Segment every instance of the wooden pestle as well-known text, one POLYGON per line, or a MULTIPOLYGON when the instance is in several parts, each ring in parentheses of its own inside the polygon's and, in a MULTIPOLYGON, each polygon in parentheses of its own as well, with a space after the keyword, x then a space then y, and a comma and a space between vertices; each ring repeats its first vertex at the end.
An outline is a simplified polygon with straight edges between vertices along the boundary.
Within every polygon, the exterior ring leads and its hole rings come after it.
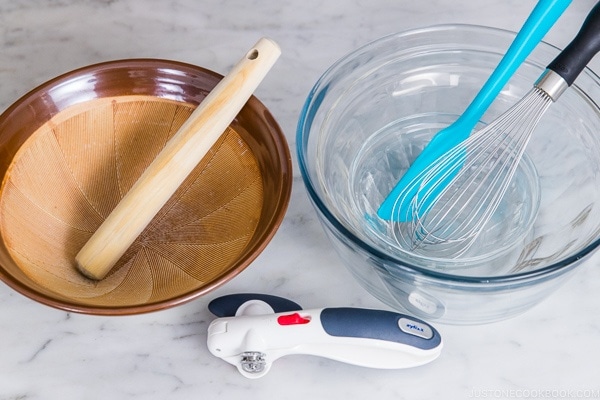
POLYGON ((148 167, 120 202, 77 254, 75 260, 79 271, 89 278, 97 280, 103 279, 164 205, 223 133, 245 104, 281 54, 279 46, 272 40, 262 37, 255 45, 214 88, 195 110, 148 167))

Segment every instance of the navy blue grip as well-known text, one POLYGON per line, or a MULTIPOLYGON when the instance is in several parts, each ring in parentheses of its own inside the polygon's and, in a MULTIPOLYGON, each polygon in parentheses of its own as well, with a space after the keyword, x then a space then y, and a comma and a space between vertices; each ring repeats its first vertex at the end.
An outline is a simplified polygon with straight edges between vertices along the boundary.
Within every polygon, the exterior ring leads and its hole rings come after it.
POLYGON ((290 300, 276 296, 254 293, 240 293, 227 295, 214 299, 209 303, 208 308, 216 317, 230 317, 235 315, 239 307, 247 301, 256 300, 264 301, 266 303, 277 313, 302 310, 302 307, 296 303, 290 300))
POLYGON ((365 338, 381 340, 400 343, 416 347, 425 350, 432 349, 440 345, 441 341, 441 337, 437 331, 430 325, 418 319, 404 315, 388 311, 354 308, 326 308, 322 310, 320 317, 322 325, 326 333, 332 336, 341 337, 348 337, 365 338), (432 337, 427 339, 402 331, 399 326, 399 322, 401 318, 405 318, 428 327, 432 330, 432 337))

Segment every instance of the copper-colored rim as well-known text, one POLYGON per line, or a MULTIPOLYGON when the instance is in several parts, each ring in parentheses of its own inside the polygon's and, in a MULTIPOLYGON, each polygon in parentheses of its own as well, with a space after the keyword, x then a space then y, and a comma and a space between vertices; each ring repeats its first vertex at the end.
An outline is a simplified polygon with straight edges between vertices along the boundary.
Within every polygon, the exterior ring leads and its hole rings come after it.
MULTIPOLYGON (((197 105, 223 76, 201 67, 174 61, 155 59, 132 59, 106 62, 78 69, 55 78, 37 87, 18 100, 0 116, 0 174, 4 176, 14 156, 27 137, 52 116, 69 106, 96 98, 130 93, 149 94, 197 105), (77 81, 82 89, 76 93, 64 91, 65 86, 77 81), (168 85, 178 85, 182 89, 176 93, 168 90, 168 85), (138 78, 145 82, 142 88, 134 82, 138 78), (114 79, 115 74, 121 76, 118 87, 114 79), (135 79, 128 80, 132 75, 135 79)), ((284 135, 274 118, 263 104, 253 95, 236 119, 240 123, 247 123, 252 118, 264 129, 268 129, 272 138, 270 151, 277 154, 278 175, 266 176, 266 185, 272 185, 278 199, 276 205, 260 235, 246 252, 228 272, 197 290, 189 291, 169 300, 139 305, 116 307, 88 306, 56 299, 49 294, 34 290, 7 272, 3 266, 7 261, 8 253, 3 241, 0 241, 0 278, 13 289, 34 300, 52 307, 72 312, 100 315, 129 315, 161 310, 185 303, 197 298, 224 284, 245 269, 265 248, 282 222, 290 200, 292 181, 292 169, 290 152, 284 135)))

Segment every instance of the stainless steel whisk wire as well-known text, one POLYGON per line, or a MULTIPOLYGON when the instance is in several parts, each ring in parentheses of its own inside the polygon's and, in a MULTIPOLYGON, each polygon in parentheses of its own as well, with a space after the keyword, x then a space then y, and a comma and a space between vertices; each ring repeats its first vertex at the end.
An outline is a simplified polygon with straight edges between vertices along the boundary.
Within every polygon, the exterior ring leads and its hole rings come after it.
POLYGON ((419 187, 411 201, 412 219, 408 222, 395 222, 394 238, 399 246, 407 246, 412 251, 424 250, 428 245, 444 245, 443 251, 439 254, 450 254, 457 258, 469 250, 497 209, 510 184, 533 131, 553 100, 544 90, 536 86, 518 102, 489 125, 475 132, 467 139, 451 149, 428 167, 408 185, 407 192, 418 183, 419 187))
POLYGON ((551 104, 555 102, 585 68, 588 63, 600 50, 600 0, 590 12, 576 36, 569 44, 548 66, 529 92, 507 111, 484 128, 471 133, 467 138, 440 156, 417 174, 404 188, 392 204, 391 236, 400 247, 429 256, 434 255, 444 258, 458 258, 466 254, 477 243, 476 239, 496 225, 501 225, 504 218, 508 218, 500 204, 513 183, 516 172, 531 137, 538 123, 551 104))

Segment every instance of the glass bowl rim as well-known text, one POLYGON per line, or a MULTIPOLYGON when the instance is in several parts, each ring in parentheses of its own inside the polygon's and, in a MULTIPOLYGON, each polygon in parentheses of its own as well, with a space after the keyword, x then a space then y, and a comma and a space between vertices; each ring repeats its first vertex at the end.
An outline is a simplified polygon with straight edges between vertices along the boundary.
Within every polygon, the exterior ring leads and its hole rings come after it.
MULTIPOLYGON (((319 100, 316 95, 322 88, 327 86, 328 79, 333 76, 340 67, 352 60, 354 56, 384 43, 408 36, 413 36, 435 31, 459 30, 489 33, 493 33, 513 39, 517 32, 511 30, 472 24, 437 24, 390 34, 371 41, 346 54, 333 63, 319 78, 311 89, 304 103, 299 116, 296 133, 296 147, 300 172, 310 199, 318 210, 337 231, 363 251, 376 257, 386 264, 390 264, 402 272, 421 276, 448 283, 477 285, 476 284, 492 285, 497 284, 522 284, 527 281, 548 278, 555 274, 566 272, 580 260, 594 252, 600 245, 600 237, 576 253, 545 267, 529 271, 497 276, 475 276, 457 275, 445 272, 441 272, 413 265, 408 262, 392 256, 368 244, 352 232, 333 215, 319 196, 308 173, 307 162, 305 154, 308 135, 306 136, 308 111, 314 107, 314 102, 319 100)), ((585 74, 600 85, 600 77, 587 66, 581 74, 585 74)), ((558 52, 562 49, 542 40, 541 45, 558 52)), ((572 86, 577 87, 576 81, 572 86)))

